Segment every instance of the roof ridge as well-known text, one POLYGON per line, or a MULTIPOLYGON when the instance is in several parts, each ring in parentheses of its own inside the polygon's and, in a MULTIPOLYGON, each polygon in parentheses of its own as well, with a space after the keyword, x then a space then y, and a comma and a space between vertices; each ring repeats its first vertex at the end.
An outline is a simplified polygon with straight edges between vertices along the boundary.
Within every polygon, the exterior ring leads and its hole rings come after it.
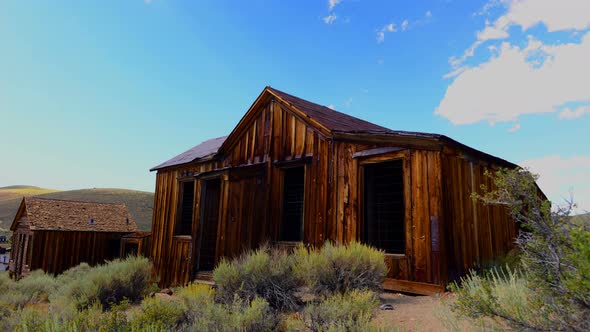
MULTIPOLYGON (((394 130, 377 124, 369 121, 350 114, 345 113, 331 108, 327 106, 316 103, 307 99, 302 98, 272 87, 267 87, 268 90, 277 94, 281 97, 283 95, 296 101, 305 103, 309 104, 313 106, 321 107, 323 112, 331 113, 334 115, 340 115, 348 118, 351 120, 361 121, 365 123, 378 128, 382 130, 393 132, 394 130)), ((310 112, 303 109, 295 105, 288 100, 284 100, 288 103, 293 107, 300 110, 313 119, 322 123, 322 121, 309 113, 310 112)), ((333 132, 338 132, 342 130, 336 130, 332 128, 327 128, 333 132)))
POLYGON ((40 197, 36 196, 32 196, 28 195, 30 196, 24 196, 25 199, 37 199, 51 201, 69 202, 78 203, 100 204, 109 205, 122 205, 127 206, 126 203, 121 202, 117 203, 109 202, 98 202, 92 201, 72 200, 60 199, 52 198, 40 197))

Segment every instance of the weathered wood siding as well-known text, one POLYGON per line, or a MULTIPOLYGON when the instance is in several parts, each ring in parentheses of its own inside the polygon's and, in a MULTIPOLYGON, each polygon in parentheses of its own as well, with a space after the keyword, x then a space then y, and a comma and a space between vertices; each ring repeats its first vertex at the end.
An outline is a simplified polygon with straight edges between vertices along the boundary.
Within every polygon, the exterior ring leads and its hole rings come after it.
POLYGON ((277 241, 282 211, 282 181, 283 163, 299 163, 305 167, 305 193, 303 242, 312 245, 321 245, 326 238, 327 220, 334 220, 333 199, 328 199, 334 185, 333 164, 333 143, 325 134, 311 126, 302 118, 286 110, 286 106, 276 102, 269 102, 259 110, 244 118, 236 130, 235 139, 227 142, 221 158, 216 161, 210 161, 161 170, 157 173, 152 228, 152 243, 151 254, 155 269, 162 285, 183 284, 191 280, 196 252, 198 229, 200 223, 201 181, 198 175, 219 170, 221 181, 221 196, 218 233, 217 256, 232 257, 265 241, 277 241), (195 178, 195 203, 192 236, 174 236, 179 200, 179 179, 186 180, 187 176, 195 178))
MULTIPOLYGON (((15 263, 22 266, 27 265, 29 271, 41 269, 48 273, 58 274, 83 262, 93 265, 99 264, 118 257, 120 240, 124 233, 90 232, 56 231, 34 231, 25 233, 18 229, 14 234, 14 238, 17 244, 26 239, 26 244, 23 246, 25 253, 21 262, 17 251, 14 257, 18 259, 15 263)), ((17 272, 29 272, 21 269, 17 272)))
POLYGON ((471 193, 480 191, 481 185, 484 184, 493 189, 491 178, 484 176, 485 170, 493 170, 498 168, 486 162, 466 159, 454 154, 443 154, 443 186, 444 204, 443 208, 447 222, 446 233, 446 243, 448 250, 448 274, 450 279, 454 279, 468 272, 469 269, 491 262, 505 254, 513 248, 518 229, 516 224, 509 215, 505 207, 494 205, 487 205, 472 199, 471 193))
POLYGON ((442 143, 424 139, 381 137, 374 139, 332 135, 280 102, 268 100, 246 114, 222 146, 217 158, 158 170, 153 214, 151 256, 162 285, 186 284, 195 276, 195 261, 197 256, 203 182, 215 176, 221 180, 216 258, 235 256, 266 241, 274 242, 279 239, 283 205, 283 174, 285 167, 304 166, 303 244, 320 247, 327 239, 342 243, 362 240, 363 206, 363 165, 399 159, 403 160, 405 216, 405 254, 387 254, 389 273, 385 288, 424 293, 443 290, 447 282, 476 264, 493 258, 509 249, 516 230, 504 211, 496 207, 483 207, 471 201, 470 193, 482 183, 484 164, 466 161, 444 150, 442 143), (191 235, 174 236, 179 200, 179 181, 195 181, 194 215, 191 235), (371 153, 367 151, 385 148, 385 152, 371 153))
POLYGON ((405 213, 406 251, 404 255, 386 255, 386 262, 389 268, 388 278, 423 283, 443 285, 445 264, 442 242, 443 240, 444 218, 442 208, 441 151, 409 149, 362 158, 352 158, 355 152, 374 148, 385 144, 371 145, 337 142, 335 154, 337 178, 334 194, 336 209, 336 218, 329 228, 330 238, 339 242, 362 241, 362 220, 363 182, 362 167, 366 164, 384 162, 397 159, 403 159, 405 213))

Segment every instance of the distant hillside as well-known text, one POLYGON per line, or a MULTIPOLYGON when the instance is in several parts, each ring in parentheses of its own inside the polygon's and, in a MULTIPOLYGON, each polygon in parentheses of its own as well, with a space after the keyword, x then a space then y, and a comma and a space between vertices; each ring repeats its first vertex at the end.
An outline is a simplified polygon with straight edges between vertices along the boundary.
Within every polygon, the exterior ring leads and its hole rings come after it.
POLYGON ((0 187, 0 228, 5 230, 9 228, 23 196, 35 196, 47 198, 70 200, 102 202, 105 203, 125 203, 136 221, 140 230, 148 231, 151 230, 152 211, 154 194, 149 192, 138 191, 122 189, 102 189, 102 188, 61 191, 30 186, 10 186, 10 187, 0 187))
POLYGON ((581 214, 571 217, 576 221, 582 221, 586 223, 590 223, 590 213, 584 213, 586 214, 581 214))

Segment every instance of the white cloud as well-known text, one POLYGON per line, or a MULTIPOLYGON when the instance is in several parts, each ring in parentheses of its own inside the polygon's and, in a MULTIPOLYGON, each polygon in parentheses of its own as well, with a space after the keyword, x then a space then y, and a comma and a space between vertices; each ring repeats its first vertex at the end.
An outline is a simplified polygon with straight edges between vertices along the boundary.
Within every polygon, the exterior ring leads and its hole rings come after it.
POLYGON ((349 98, 345 101, 344 106, 345 107, 347 108, 351 106, 353 99, 351 96, 350 98, 349 98))
POLYGON ((397 30, 394 23, 389 23, 380 29, 377 33, 377 41, 378 43, 382 43, 384 41, 386 32, 397 32, 397 30))
POLYGON ((328 0, 329 10, 333 10, 335 6, 342 2, 342 0, 328 0))
POLYGON ((563 204, 565 199, 570 199, 570 192, 578 206, 580 212, 590 210, 590 155, 584 155, 574 156, 566 158, 556 155, 521 161, 519 165, 529 168, 532 172, 540 175, 538 182, 539 186, 552 202, 559 205, 563 204))
POLYGON ((490 0, 490 1, 486 3, 480 11, 473 13, 473 16, 478 16, 489 15, 491 9, 498 7, 503 4, 509 1, 510 0, 490 0))
POLYGON ((521 129, 521 125, 517 123, 515 124, 510 128, 508 130, 509 133, 513 133, 521 129))
POLYGON ((520 25, 524 31, 540 23, 544 23, 549 32, 568 30, 582 30, 590 27, 590 1, 586 0, 513 0, 510 4, 509 12, 505 15, 505 21, 501 18, 497 21, 502 21, 504 25, 520 25))
POLYGON ((487 121, 491 123, 515 121, 520 115, 553 112, 562 108, 567 102, 585 102, 590 100, 590 91, 587 84, 590 73, 588 62, 590 58, 590 31, 582 39, 580 44, 573 43, 558 45, 546 45, 530 37, 527 47, 523 48, 504 42, 498 50, 498 54, 476 67, 462 69, 455 72, 456 77, 447 90, 435 113, 450 120, 454 124, 459 125, 487 121))
POLYGON ((559 118, 562 119, 571 119, 578 118, 582 116, 587 113, 590 113, 590 105, 586 105, 584 106, 580 106, 574 109, 568 108, 563 109, 559 114, 559 118))
POLYGON ((404 20, 401 25, 402 31, 404 31, 408 28, 408 24, 409 24, 408 20, 404 20))
POLYGON ((426 17, 432 17, 432 14, 430 10, 428 10, 425 14, 426 17))
POLYGON ((332 104, 331 104, 327 107, 333 110, 335 110, 335 106, 332 104))
POLYGON ((507 31, 502 29, 500 29, 494 26, 485 26, 487 27, 483 30, 477 33, 477 37, 479 41, 491 40, 496 39, 504 39, 508 37, 509 37, 509 35, 507 31))
POLYGON ((477 39, 464 53, 460 58, 451 57, 449 61, 455 70, 464 63, 466 59, 474 55, 475 50, 482 44, 489 40, 505 39, 509 37, 508 29, 512 26, 520 26, 524 32, 532 27, 542 23, 546 26, 549 32, 573 30, 581 31, 590 27, 590 1, 586 0, 561 0, 557 2, 554 0, 502 0, 498 1, 492 0, 482 9, 482 13, 487 14, 490 9, 504 3, 508 5, 508 9, 506 13, 500 17, 491 25, 487 20, 485 28, 477 33, 477 39))
POLYGON ((327 24, 332 24, 337 18, 336 14, 333 13, 323 18, 323 21, 327 24))

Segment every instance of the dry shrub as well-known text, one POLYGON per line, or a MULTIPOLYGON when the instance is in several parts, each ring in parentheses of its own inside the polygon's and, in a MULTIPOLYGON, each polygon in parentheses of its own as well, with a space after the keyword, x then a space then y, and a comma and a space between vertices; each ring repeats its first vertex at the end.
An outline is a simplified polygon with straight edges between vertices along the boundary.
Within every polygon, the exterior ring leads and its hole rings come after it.
POLYGON ((298 301, 295 293, 302 283, 294 271, 296 263, 295 257, 282 251, 270 249, 265 245, 261 248, 244 254, 238 258, 231 261, 222 260, 213 273, 213 278, 217 286, 216 297, 221 303, 228 304, 233 302, 235 295, 248 302, 257 297, 263 298, 273 308, 280 311, 297 309, 298 301))
POLYGON ((137 303, 151 291, 155 289, 155 282, 152 278, 151 272, 152 268, 147 258, 134 256, 123 260, 115 260, 93 268, 70 271, 64 278, 72 280, 63 286, 55 296, 51 299, 52 303, 61 308, 66 308, 73 304, 78 309, 87 308, 96 302, 100 303, 104 309, 108 309, 112 304, 116 304, 124 300, 128 300, 132 303, 137 303))
POLYGON ((334 295, 326 297, 323 301, 318 304, 310 304, 304 311, 304 316, 309 328, 314 332, 333 331, 364 331, 368 330, 379 302, 376 294, 370 291, 353 290, 347 293, 334 295))
POLYGON ((297 272, 315 294, 322 295, 328 295, 336 293, 343 293, 354 290, 361 290, 380 291, 388 269, 385 263, 385 257, 383 252, 369 246, 355 242, 345 245, 338 245, 327 242, 321 249, 309 250, 303 247, 298 247, 295 254, 297 258, 297 272))

